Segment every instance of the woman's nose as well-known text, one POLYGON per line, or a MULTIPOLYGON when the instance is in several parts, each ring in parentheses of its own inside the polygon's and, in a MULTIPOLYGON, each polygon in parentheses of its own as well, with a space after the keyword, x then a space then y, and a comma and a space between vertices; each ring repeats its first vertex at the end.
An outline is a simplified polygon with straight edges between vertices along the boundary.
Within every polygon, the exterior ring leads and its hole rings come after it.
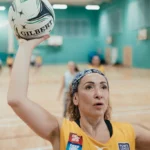
POLYGON ((102 92, 100 88, 97 88, 95 89, 94 98, 101 99, 102 96, 102 92))

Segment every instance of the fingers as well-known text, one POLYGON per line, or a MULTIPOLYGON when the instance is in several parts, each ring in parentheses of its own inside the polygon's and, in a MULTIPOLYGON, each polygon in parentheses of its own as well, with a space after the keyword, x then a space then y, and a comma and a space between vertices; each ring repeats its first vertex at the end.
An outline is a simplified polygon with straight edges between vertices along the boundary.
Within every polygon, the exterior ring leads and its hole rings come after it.
POLYGON ((43 37, 45 41, 47 39, 51 36, 48 35, 46 35, 43 37))
POLYGON ((27 40, 22 39, 18 39, 19 44, 23 43, 27 40))
POLYGON ((19 45, 22 44, 24 44, 30 48, 33 49, 41 43, 50 37, 49 35, 47 35, 43 36, 43 37, 38 39, 28 40, 28 41, 24 39, 19 39, 21 38, 18 39, 19 45))
POLYGON ((42 38, 38 39, 35 40, 37 40, 37 44, 39 44, 46 40, 51 36, 48 35, 43 36, 42 38))

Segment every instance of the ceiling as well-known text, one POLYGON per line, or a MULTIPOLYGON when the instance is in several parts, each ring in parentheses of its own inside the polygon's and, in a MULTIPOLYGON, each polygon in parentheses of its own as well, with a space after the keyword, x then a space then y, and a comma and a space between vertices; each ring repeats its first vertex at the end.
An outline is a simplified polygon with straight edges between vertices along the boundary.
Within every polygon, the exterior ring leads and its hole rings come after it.
MULTIPOLYGON (((62 4, 75 5, 80 6, 81 4, 81 6, 89 4, 99 4, 99 5, 103 3, 104 2, 109 2, 112 0, 48 0, 52 3, 50 4, 55 4, 53 3, 58 4, 62 4)), ((11 2, 14 0, 0 0, 0 2, 11 2)))

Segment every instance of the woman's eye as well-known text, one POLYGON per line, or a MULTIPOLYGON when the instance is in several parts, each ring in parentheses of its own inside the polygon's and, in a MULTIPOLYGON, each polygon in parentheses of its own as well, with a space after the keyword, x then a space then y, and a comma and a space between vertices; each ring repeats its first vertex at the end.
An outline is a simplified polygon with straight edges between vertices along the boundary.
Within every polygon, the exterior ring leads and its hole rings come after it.
POLYGON ((86 87, 87 90, 92 88, 93 87, 89 85, 87 86, 86 87))
POLYGON ((103 85, 105 86, 100 87, 103 89, 107 89, 107 86, 103 85))

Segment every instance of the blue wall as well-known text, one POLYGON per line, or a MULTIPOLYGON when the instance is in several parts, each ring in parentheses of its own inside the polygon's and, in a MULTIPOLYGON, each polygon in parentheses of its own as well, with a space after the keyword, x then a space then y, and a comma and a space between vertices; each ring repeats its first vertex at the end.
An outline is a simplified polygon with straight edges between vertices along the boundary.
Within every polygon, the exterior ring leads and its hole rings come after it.
POLYGON ((149 18, 150 11, 149 6, 150 8, 150 1, 148 0, 113 0, 111 4, 103 4, 100 11, 99 18, 99 46, 103 51, 104 55, 105 53, 105 49, 108 47, 117 47, 118 49, 119 56, 118 61, 121 62, 123 61, 123 48, 126 46, 131 46, 133 50, 133 52, 132 57, 133 55, 132 61, 133 67, 146 68, 150 68, 150 39, 142 41, 137 40, 138 30, 146 27, 149 31, 150 23, 150 16, 149 18), (106 39, 110 34, 113 38, 113 43, 110 45, 106 44, 106 39))
MULTIPOLYGON (((63 45, 57 48, 51 47, 47 45, 41 44, 34 52, 36 55, 40 54, 43 58, 45 64, 54 63, 65 63, 69 60, 73 60, 77 62, 87 62, 87 56, 90 51, 95 50, 100 47, 104 54, 107 47, 117 47, 119 52, 119 56, 118 61, 122 63, 123 59, 123 48, 126 46, 131 46, 133 50, 133 56, 132 61, 133 67, 146 68, 150 68, 150 39, 143 41, 137 40, 138 30, 143 28, 147 28, 150 34, 150 0, 112 0, 112 2, 108 4, 102 4, 100 11, 89 11, 82 7, 70 7, 66 10, 55 10, 56 18, 56 24, 54 29, 51 35, 57 35, 59 32, 64 38, 63 45), (88 21, 84 29, 84 25, 75 33, 71 33, 70 29, 67 25, 67 22, 71 22, 73 20, 77 20, 76 25, 80 26, 77 21, 88 21), (112 35, 113 39, 113 43, 110 45, 106 44, 106 39, 108 35, 112 35), (63 28, 63 30, 59 30, 63 28)), ((4 28, 0 28, 0 44, 1 46, 0 51, 0 55, 4 59, 7 55, 8 45, 8 41, 7 39, 8 35, 7 31, 7 27, 2 27, 4 28)), ((0 20, 7 20, 7 10, 0 13, 0 20)), ((15 52, 17 49, 17 43, 15 40, 15 52)), ((5 5, 8 9, 9 4, 5 5)))
POLYGON ((53 30, 52 35, 55 34, 59 34, 59 28, 63 27, 65 31, 60 34, 61 35, 63 36, 63 44, 62 46, 58 48, 54 48, 49 46, 41 46, 38 48, 38 52, 43 56, 45 64, 46 63, 65 63, 70 60, 72 60, 76 62, 87 62, 87 56, 89 51, 96 49, 95 39, 98 34, 98 12, 96 11, 88 11, 83 7, 70 7, 66 10, 55 10, 56 18, 56 25, 54 28, 54 32, 53 30), (88 20, 87 33, 84 27, 83 26, 79 32, 83 32, 81 31, 85 30, 82 35, 74 35, 74 33, 73 33, 69 35, 67 33, 68 28, 67 21, 70 20, 88 20), (59 26, 59 21, 66 22, 66 28, 63 26, 59 26), (58 19, 58 23, 57 21, 58 19))

